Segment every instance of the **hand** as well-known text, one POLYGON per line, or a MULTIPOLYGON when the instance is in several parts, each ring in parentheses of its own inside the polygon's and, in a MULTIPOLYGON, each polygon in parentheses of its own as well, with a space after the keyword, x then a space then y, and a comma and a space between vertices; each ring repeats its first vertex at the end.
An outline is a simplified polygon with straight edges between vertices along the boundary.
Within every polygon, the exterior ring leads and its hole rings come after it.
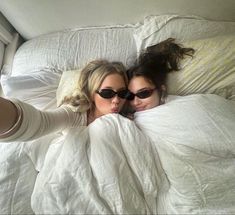
POLYGON ((5 138, 11 135, 16 132, 19 127, 21 123, 21 117, 19 120, 19 112, 17 106, 9 100, 0 97, 0 134, 0 138, 5 138))

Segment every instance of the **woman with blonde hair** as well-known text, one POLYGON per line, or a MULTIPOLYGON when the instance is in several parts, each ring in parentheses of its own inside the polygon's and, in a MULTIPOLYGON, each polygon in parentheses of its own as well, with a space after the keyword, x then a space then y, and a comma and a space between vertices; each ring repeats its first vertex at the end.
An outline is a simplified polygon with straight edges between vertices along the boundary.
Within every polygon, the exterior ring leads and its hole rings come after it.
POLYGON ((95 60, 87 64, 81 71, 80 77, 77 86, 77 88, 72 97, 65 99, 63 105, 56 110, 44 111, 37 110, 37 109, 30 105, 15 99, 10 100, 0 97, 0 119, 0 135, 1 141, 11 141, 18 140, 22 141, 35 139, 50 133, 72 127, 82 126, 86 126, 99 117, 111 113, 119 113, 125 102, 127 95, 127 78, 125 72, 125 68, 121 62, 111 62, 104 60, 95 60))

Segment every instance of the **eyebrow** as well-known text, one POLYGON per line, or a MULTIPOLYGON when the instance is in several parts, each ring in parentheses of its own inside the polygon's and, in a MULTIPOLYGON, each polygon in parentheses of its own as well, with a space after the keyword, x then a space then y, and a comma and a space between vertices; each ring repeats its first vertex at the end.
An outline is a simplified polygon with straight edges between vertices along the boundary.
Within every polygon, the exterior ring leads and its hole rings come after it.
POLYGON ((140 91, 152 89, 151 87, 145 87, 143 88, 142 88, 138 90, 136 91, 138 92, 142 92, 140 91))

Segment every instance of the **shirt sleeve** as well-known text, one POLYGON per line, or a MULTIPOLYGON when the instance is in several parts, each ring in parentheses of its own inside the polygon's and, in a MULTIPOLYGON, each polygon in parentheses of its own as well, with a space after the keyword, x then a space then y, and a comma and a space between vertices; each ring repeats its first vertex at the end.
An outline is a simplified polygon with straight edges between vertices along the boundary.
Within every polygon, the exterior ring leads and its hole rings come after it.
POLYGON ((9 137, 0 140, 5 142, 14 141, 26 141, 36 139, 43 136, 53 132, 60 131, 70 128, 82 126, 86 126, 87 120, 86 113, 81 113, 73 111, 69 106, 63 106, 59 108, 53 110, 47 111, 42 111, 35 108, 33 106, 18 100, 12 100, 13 103, 17 103, 21 108, 23 112, 23 119, 20 128, 14 134, 9 137))

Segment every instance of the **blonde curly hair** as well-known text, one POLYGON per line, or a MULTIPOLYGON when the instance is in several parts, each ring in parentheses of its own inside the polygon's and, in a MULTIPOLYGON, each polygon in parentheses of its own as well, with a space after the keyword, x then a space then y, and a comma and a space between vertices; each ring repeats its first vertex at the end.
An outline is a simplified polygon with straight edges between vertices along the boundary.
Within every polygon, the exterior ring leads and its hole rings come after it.
POLYGON ((78 80, 76 89, 74 91, 71 97, 65 97, 62 103, 67 104, 71 106, 76 108, 76 111, 81 112, 85 112, 89 110, 94 110, 95 106, 93 102, 93 97, 96 92, 100 87, 102 83, 107 76, 111 74, 120 74, 123 78, 127 87, 128 83, 128 80, 126 74, 126 69, 124 65, 120 62, 110 62, 106 60, 95 60, 90 62, 80 71, 80 73, 79 80, 78 80))

